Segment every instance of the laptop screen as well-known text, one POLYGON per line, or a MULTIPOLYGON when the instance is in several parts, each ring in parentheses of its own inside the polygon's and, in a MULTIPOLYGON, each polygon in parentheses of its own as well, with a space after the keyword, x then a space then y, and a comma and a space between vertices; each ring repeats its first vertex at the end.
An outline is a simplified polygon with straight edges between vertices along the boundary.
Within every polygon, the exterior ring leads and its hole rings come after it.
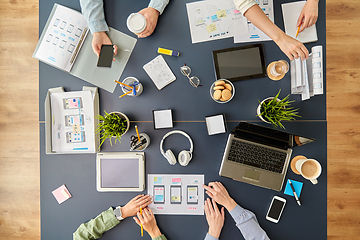
POLYGON ((315 141, 315 139, 308 138, 292 134, 287 132, 274 129, 255 124, 244 122, 240 122, 231 132, 238 138, 242 138, 251 141, 266 145, 275 147, 286 150, 286 149, 291 148, 315 141))

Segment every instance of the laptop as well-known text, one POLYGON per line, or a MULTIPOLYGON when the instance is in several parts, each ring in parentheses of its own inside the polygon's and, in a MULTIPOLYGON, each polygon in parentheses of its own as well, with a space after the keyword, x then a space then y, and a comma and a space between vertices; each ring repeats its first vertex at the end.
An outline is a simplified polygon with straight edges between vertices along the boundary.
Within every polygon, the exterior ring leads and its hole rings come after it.
POLYGON ((282 189, 283 184, 290 160, 292 148, 298 146, 315 141, 315 139, 303 137, 286 132, 246 122, 240 122, 231 132, 228 137, 219 173, 220 176, 262 187, 279 191, 282 189))

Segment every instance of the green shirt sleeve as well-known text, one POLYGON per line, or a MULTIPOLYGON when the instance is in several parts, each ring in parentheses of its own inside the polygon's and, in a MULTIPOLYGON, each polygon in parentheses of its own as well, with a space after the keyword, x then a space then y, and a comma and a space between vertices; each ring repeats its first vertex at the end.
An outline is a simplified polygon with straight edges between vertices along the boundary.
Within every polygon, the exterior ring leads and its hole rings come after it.
POLYGON ((157 237, 153 238, 151 239, 153 240, 167 240, 167 239, 164 234, 161 235, 157 237))
MULTIPOLYGON (((116 218, 112 208, 110 207, 109 209, 105 211, 100 214, 95 218, 90 220, 89 222, 81 224, 78 228, 73 234, 73 240, 89 240, 96 239, 100 238, 103 234, 105 232, 111 229, 120 223, 120 221, 116 218)), ((160 239, 158 240, 164 240, 162 239, 158 238, 160 239)))

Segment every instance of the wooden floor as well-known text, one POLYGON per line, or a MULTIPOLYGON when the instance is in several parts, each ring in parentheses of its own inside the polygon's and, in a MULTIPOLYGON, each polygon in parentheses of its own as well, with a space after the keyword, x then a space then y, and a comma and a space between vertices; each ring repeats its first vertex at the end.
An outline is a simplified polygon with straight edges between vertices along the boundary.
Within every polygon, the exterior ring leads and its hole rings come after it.
MULTIPOLYGON (((31 57, 38 39, 38 0, 0 0, 0 134, 0 238, 10 240, 40 239, 40 197, 38 95, 38 62, 31 57)), ((356 117, 360 117, 360 0, 327 0, 327 104, 328 140, 328 239, 334 240, 347 239, 360 239, 360 120, 356 117)))

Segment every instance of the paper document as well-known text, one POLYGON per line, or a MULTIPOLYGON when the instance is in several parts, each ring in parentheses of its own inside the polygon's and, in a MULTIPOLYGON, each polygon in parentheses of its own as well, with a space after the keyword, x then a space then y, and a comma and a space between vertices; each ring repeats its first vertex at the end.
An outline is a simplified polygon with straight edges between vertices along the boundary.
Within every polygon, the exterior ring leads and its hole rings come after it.
POLYGON ((301 61, 300 58, 294 60, 290 62, 291 72, 291 94, 301 94, 302 101, 309 99, 313 96, 323 94, 323 73, 322 46, 315 46, 311 49, 312 51, 308 59, 301 61))
POLYGON ((86 36, 88 32, 87 27, 87 22, 80 12, 71 9, 60 5, 58 5, 51 20, 37 51, 35 57, 49 64, 68 72, 70 71, 74 63, 74 59, 80 48, 83 40, 86 36))
POLYGON ((96 152, 94 141, 95 143, 95 136, 94 132, 95 128, 94 119, 94 105, 92 93, 89 91, 76 91, 72 92, 51 93, 50 97, 51 101, 51 111, 52 151, 59 153, 68 153, 76 151, 81 152, 81 151, 92 152, 96 152))
POLYGON ((159 91, 167 85, 176 80, 175 76, 167 64, 165 60, 161 54, 154 59, 148 63, 143 66, 143 68, 152 80, 158 89, 159 91))
MULTIPOLYGON (((306 2, 307 1, 300 1, 296 2, 286 3, 281 5, 282 9, 284 24, 286 34, 294 38, 296 37, 297 30, 298 28, 296 25, 301 12, 306 2)), ((315 42, 318 40, 316 28, 315 24, 310 27, 305 29, 305 30, 298 34, 297 40, 301 41, 302 43, 315 42)))
MULTIPOLYGON (((256 27, 249 21, 244 17, 243 17, 245 20, 247 25, 248 31, 237 32, 234 36, 234 43, 250 42, 267 41, 271 40, 271 38, 269 37, 259 29, 256 27)), ((256 0, 259 6, 264 12, 269 19, 273 22, 274 22, 274 17, 273 0, 256 0)))
POLYGON ((149 206, 152 210, 154 214, 163 214, 186 215, 204 215, 204 190, 202 186, 204 183, 204 175, 196 175, 180 174, 176 175, 168 174, 148 174, 147 186, 148 194, 153 197, 154 201, 149 206))
POLYGON ((201 1, 189 3, 186 4, 187 11, 190 30, 191 33, 192 43, 202 42, 232 37, 235 35, 234 33, 244 32, 244 34, 248 34, 246 19, 235 7, 233 0, 208 0, 204 1, 201 1))

